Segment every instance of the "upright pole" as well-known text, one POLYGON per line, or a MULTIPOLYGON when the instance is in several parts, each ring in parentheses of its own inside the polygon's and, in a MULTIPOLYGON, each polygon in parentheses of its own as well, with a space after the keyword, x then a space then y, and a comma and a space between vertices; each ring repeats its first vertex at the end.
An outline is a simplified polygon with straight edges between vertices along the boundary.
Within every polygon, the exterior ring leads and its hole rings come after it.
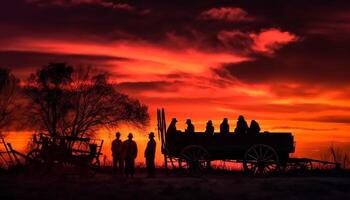
POLYGON ((162 141, 161 140, 161 136, 160 125, 160 111, 161 110, 157 109, 157 121, 158 135, 158 140, 162 141))
POLYGON ((13 161, 11 153, 7 146, 5 141, 3 137, 1 135, 1 138, 3 145, 4 146, 10 160, 10 162, 14 163, 13 162, 13 161))
POLYGON ((166 146, 166 134, 167 136, 166 131, 166 121, 164 108, 162 108, 162 126, 163 124, 162 129, 164 134, 163 135, 163 139, 165 143, 166 146))
POLYGON ((162 107, 160 115, 162 116, 160 116, 161 122, 161 127, 162 137, 164 152, 164 158, 166 173, 168 176, 168 164, 167 160, 168 156, 167 154, 168 154, 166 146, 166 134, 165 115, 164 110, 162 107))

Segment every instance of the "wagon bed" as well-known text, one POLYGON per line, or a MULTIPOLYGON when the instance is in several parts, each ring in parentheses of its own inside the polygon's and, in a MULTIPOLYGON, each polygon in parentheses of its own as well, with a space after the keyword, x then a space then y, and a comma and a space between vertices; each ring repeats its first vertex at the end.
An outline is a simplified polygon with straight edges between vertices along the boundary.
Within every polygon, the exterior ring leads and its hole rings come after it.
POLYGON ((294 139, 291 133, 273 132, 275 133, 265 132, 254 135, 238 135, 234 133, 230 133, 227 135, 221 135, 220 133, 216 133, 212 136, 208 136, 201 132, 196 132, 195 134, 191 135, 181 132, 179 132, 173 135, 168 135, 166 138, 166 147, 169 153, 169 156, 176 157, 180 157, 185 147, 192 145, 199 146, 203 148, 207 151, 210 156, 210 160, 243 160, 245 152, 251 147, 258 144, 262 144, 270 146, 275 149, 280 158, 284 158, 281 160, 287 160, 289 157, 289 153, 293 153, 295 149, 294 146, 294 139))

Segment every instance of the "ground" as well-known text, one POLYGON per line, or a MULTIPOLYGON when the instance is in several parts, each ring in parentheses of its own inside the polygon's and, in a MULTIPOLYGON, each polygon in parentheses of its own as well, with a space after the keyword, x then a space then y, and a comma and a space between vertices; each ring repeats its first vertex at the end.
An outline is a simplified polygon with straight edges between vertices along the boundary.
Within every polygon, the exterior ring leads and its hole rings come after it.
POLYGON ((262 177, 257 178, 247 176, 241 173, 214 173, 200 177, 188 177, 181 175, 172 174, 166 175, 162 172, 158 173, 157 178, 147 178, 143 170, 139 170, 137 174, 134 178, 127 178, 114 175, 107 173, 98 173, 92 177, 82 176, 76 173, 46 173, 48 174, 22 172, 0 173, 0 200, 17 199, 108 199, 140 199, 145 200, 150 199, 154 200, 163 199, 179 199, 183 200, 190 199, 280 199, 286 200, 291 199, 350 199, 350 177, 347 175, 330 175, 324 176, 318 175, 306 176, 284 176, 262 177))

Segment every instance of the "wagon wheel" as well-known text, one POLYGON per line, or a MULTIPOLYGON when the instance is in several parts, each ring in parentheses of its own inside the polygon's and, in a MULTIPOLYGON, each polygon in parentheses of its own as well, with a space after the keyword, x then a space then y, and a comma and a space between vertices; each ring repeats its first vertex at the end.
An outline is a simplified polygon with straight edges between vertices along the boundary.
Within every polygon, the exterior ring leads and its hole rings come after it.
POLYGON ((94 170, 98 170, 100 168, 100 164, 99 157, 97 156, 93 158, 89 164, 89 167, 94 170))
POLYGON ((197 176, 203 174, 203 172, 209 169, 210 169, 210 156, 209 154, 203 147, 199 146, 192 145, 184 148, 181 153, 181 159, 179 159, 179 164, 180 168, 184 169, 190 174, 188 175, 197 176))
POLYGON ((251 147, 247 150, 244 156, 243 165, 245 172, 247 172, 254 175, 266 175, 275 172, 280 169, 279 168, 280 164, 279 163, 279 158, 277 152, 271 147, 267 145, 262 144, 258 144, 251 147))
POLYGON ((87 170, 88 171, 82 170, 85 171, 88 177, 92 177, 96 175, 97 171, 100 168, 100 164, 99 157, 97 156, 93 158, 89 164, 89 166, 87 170))
POLYGON ((40 167, 44 165, 45 164, 45 160, 42 157, 41 153, 39 149, 35 149, 33 150, 28 153, 25 161, 25 165, 28 167, 40 167))

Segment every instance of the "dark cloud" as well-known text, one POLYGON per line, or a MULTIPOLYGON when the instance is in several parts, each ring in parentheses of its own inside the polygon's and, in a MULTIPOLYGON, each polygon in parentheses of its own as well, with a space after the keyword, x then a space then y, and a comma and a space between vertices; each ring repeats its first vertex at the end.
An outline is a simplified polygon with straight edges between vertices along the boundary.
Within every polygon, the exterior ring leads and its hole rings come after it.
MULTIPOLYGON (((131 11, 124 9, 117 9, 107 6, 101 3, 79 3, 74 4, 70 3, 71 6, 64 6, 53 4, 50 6, 40 6, 40 3, 31 3, 21 0, 3 2, 0 8, 0 28, 1 26, 0 36, 14 38, 19 36, 26 37, 49 37, 52 39, 57 38, 64 39, 87 40, 103 42, 111 42, 111 40, 117 40, 131 37, 135 37, 144 30, 148 30, 144 27, 148 24, 143 22, 142 18, 146 19, 143 13, 131 11)), ((123 7, 123 4, 112 4, 118 7, 123 7)), ((72 1, 49 1, 52 2, 74 2, 72 1)), ((99 2, 109 2, 100 0, 99 2)))
POLYGON ((214 52, 223 51, 236 54, 242 53, 256 59, 238 64, 225 64, 215 72, 225 78, 240 80, 247 83, 285 82, 303 82, 321 84, 348 84, 349 70, 347 66, 349 60, 347 55, 350 49, 350 18, 347 12, 350 2, 338 0, 333 1, 325 0, 297 0, 290 2, 269 0, 263 1, 257 0, 237 1, 221 0, 217 1, 205 0, 198 0, 191 4, 184 0, 166 1, 124 1, 102 0, 12 0, 2 2, 0 9, 0 42, 5 44, 23 37, 36 37, 40 38, 82 40, 110 43, 117 40, 123 40, 144 41, 177 49, 186 48, 197 48, 203 51, 210 51, 214 52), (298 36, 300 40, 278 50, 274 46, 273 56, 261 56, 261 52, 252 50, 255 43, 252 34, 258 34, 265 30, 278 30, 298 36), (216 20, 202 20, 203 15, 210 18, 216 20))
POLYGON ((310 37, 308 38, 304 38, 303 41, 292 43, 282 48, 274 56, 258 56, 253 60, 236 64, 224 64, 221 69, 217 69, 215 72, 224 77, 237 79, 244 82, 251 83, 302 83, 321 85, 326 85, 333 86, 346 85, 350 83, 350 68, 348 67, 349 59, 348 53, 350 50, 350 36, 349 40, 336 42, 328 39, 317 37, 310 37))
POLYGON ((241 8, 233 7, 220 7, 218 8, 212 8, 208 10, 203 11, 199 16, 199 19, 208 20, 221 20, 229 22, 236 22, 245 21, 249 19, 248 17, 248 13, 242 9, 241 8))
POLYGON ((241 104, 227 103, 218 103, 218 104, 231 109, 235 110, 246 111, 250 111, 262 113, 279 113, 283 114, 298 113, 313 113, 317 112, 334 111, 350 111, 350 107, 342 106, 335 106, 326 104, 314 103, 305 103, 283 104, 261 103, 249 104, 245 104, 239 103, 241 104))
POLYGON ((208 36, 214 35, 221 30, 238 28, 244 31, 257 31, 266 28, 279 27, 288 31, 295 31, 299 33, 305 33, 305 28, 312 26, 334 22, 336 17, 334 13, 338 13, 342 10, 346 11, 347 4, 342 1, 337 0, 331 2, 326 0, 314 1, 316 0, 306 1, 298 0, 291 2, 280 2, 271 0, 261 1, 257 0, 239 1, 224 1, 198 0, 191 4, 184 0, 166 1, 129 1, 97 0, 10 0, 2 3, 0 17, 2 24, 21 25, 23 31, 41 28, 40 30, 46 31, 63 29, 69 31, 74 30, 93 34, 108 35, 108 32, 115 31, 125 32, 142 38, 158 40, 164 37, 167 32, 176 32, 181 35, 188 36, 193 35, 193 30, 196 30, 208 36), (245 19, 248 17, 252 18, 249 23, 221 23, 217 21, 197 20, 204 13, 209 13, 212 17, 216 12, 216 18, 233 19, 245 19), (307 8, 308 12, 304 12, 307 8))
MULTIPOLYGON (((237 30, 247 33, 255 32, 281 25, 268 18, 270 13, 273 17, 281 5, 273 9, 267 9, 264 15, 258 11, 270 6, 261 3, 251 4, 228 1, 197 1, 191 5, 186 1, 123 1, 101 0, 53 0, 49 1, 35 0, 12 0, 2 4, 0 8, 0 37, 15 38, 19 36, 34 37, 66 38, 77 40, 90 40, 102 42, 108 42, 125 39, 140 40, 151 42, 155 44, 174 46, 178 48, 177 42, 179 38, 186 43, 186 47, 200 48, 204 51, 228 50, 226 44, 222 44, 218 36, 218 32, 237 30), (214 16, 218 17, 223 16, 225 20, 198 20, 205 12, 214 13, 224 13, 214 16), (231 20, 236 17, 240 18, 239 23, 226 23, 227 19, 231 20), (242 20, 248 18, 254 20, 242 20), (261 17, 266 15, 267 19, 261 17)), ((236 42, 239 43, 239 38, 235 38, 236 42)), ((229 51, 234 50, 229 47, 229 51)))
POLYGON ((331 123, 335 123, 350 124, 350 115, 324 115, 326 116, 322 116, 311 118, 301 118, 295 119, 293 120, 300 121, 313 121, 320 122, 331 123))
POLYGON ((155 91, 159 92, 166 91, 176 91, 178 82, 174 81, 175 82, 163 81, 150 81, 148 82, 122 82, 115 85, 116 88, 122 91, 126 91, 130 93, 137 93, 145 91, 155 91))
POLYGON ((105 68, 109 67, 108 61, 130 61, 126 58, 109 56, 91 55, 67 54, 44 53, 40 52, 16 51, 0 51, 0 66, 10 68, 14 71, 21 70, 27 70, 32 71, 33 68, 44 66, 50 62, 66 62, 70 64, 75 66, 80 65, 86 65, 103 68, 104 66, 105 68))
POLYGON ((35 5, 44 7, 47 6, 53 6, 70 7, 80 5, 95 5, 114 9, 118 9, 130 11, 133 11, 134 9, 132 6, 127 3, 117 2, 119 1, 107 0, 26 0, 27 3, 35 4, 35 5))

